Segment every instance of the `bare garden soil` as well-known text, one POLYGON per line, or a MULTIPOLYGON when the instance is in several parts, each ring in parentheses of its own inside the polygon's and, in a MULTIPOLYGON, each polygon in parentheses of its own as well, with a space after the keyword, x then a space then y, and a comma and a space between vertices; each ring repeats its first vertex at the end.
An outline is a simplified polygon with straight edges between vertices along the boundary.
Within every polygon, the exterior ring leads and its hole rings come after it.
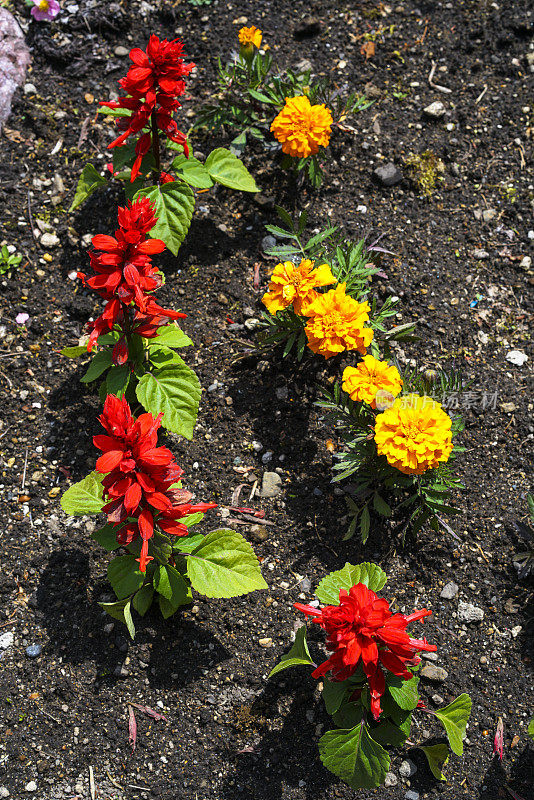
MULTIPOLYGON (((0 143, 2 238, 24 256, 20 269, 0 278, 0 379, 3 400, 0 416, 0 635, 15 634, 0 660, 0 784, 12 798, 90 798, 90 767, 98 799, 325 800, 329 798, 507 798, 507 786, 527 800, 534 798, 533 746, 525 730, 534 713, 533 578, 519 580, 512 555, 523 548, 512 522, 526 516, 526 494, 532 484, 533 424, 530 376, 533 273, 525 259, 534 249, 532 154, 533 79, 528 58, 534 16, 524 0, 376 3, 333 0, 213 3, 196 7, 184 2, 81 2, 52 25, 31 23, 26 40, 32 49, 31 88, 18 92, 0 143), (198 67, 183 114, 196 109, 215 91, 215 60, 235 47, 237 31, 244 22, 258 25, 281 67, 309 59, 314 73, 365 91, 375 104, 350 121, 358 133, 334 131, 322 189, 298 189, 259 145, 246 150, 245 160, 262 190, 256 197, 220 188, 199 194, 193 224, 179 255, 160 259, 168 281, 157 299, 188 314, 183 326, 196 344, 187 358, 205 388, 194 441, 167 437, 197 497, 229 507, 233 490, 242 482, 241 504, 264 471, 280 471, 284 488, 276 498, 249 501, 273 525, 238 525, 260 556, 269 591, 230 601, 196 601, 165 623, 156 610, 138 621, 135 642, 97 606, 111 591, 106 579, 107 554, 89 538, 96 521, 66 517, 59 504, 60 493, 94 467, 99 400, 79 379, 84 366, 61 357, 60 348, 76 343, 99 304, 70 275, 86 266, 89 235, 114 231, 120 192, 111 184, 71 216, 67 212, 80 171, 88 159, 102 168, 113 128, 96 116, 97 99, 107 99, 129 63, 120 47, 144 46, 150 33, 182 38, 198 67), (310 231, 332 220, 349 236, 376 238, 396 256, 385 256, 373 292, 381 299, 392 293, 403 301, 396 323, 417 320, 420 341, 396 351, 402 363, 415 359, 418 368, 460 367, 474 394, 458 398, 465 407, 464 454, 457 463, 466 490, 453 499, 463 510, 451 523, 458 537, 426 531, 404 544, 377 525, 364 548, 356 538, 344 543, 346 503, 330 482, 334 435, 313 403, 351 359, 305 359, 301 365, 275 351, 258 352, 254 323, 273 262, 261 252, 266 223, 276 222, 274 203, 310 211, 310 231), (318 580, 347 561, 376 560, 388 573, 387 595, 401 609, 432 608, 424 635, 438 646, 438 665, 449 674, 441 683, 420 682, 430 710, 466 691, 474 701, 464 755, 449 760, 446 783, 437 783, 416 748, 392 754, 393 787, 356 793, 329 774, 319 761, 316 741, 329 723, 315 681, 297 668, 267 682, 265 677, 288 646, 299 615, 291 605, 300 598, 311 599, 318 580), (429 150, 445 164, 431 195, 425 197, 404 164, 409 155, 429 150), (138 737, 134 754, 128 743, 128 700, 155 708, 167 718, 157 722, 137 711, 138 737), (386 188, 374 179, 373 170, 389 161, 403 171, 403 181, 386 188), (484 610, 483 621, 465 624, 456 617, 459 600, 484 610), (492 760, 493 736, 499 715, 505 726, 504 761, 492 760), (446 114, 434 120, 422 110, 436 100, 444 103, 446 114), (418 767, 412 778, 402 778, 398 768, 406 756, 418 767), (505 358, 514 349, 529 354, 530 360, 518 367, 505 358), (371 59, 360 52, 366 32, 376 39, 371 59), (39 243, 43 231, 58 235, 61 244, 48 248, 39 243), (439 595, 450 580, 460 587, 452 600, 439 595), (428 84, 433 60, 437 63, 433 83, 452 89, 446 94, 428 84), (25 328, 14 323, 20 311, 31 316, 25 328), (25 654, 31 644, 42 648, 37 658, 25 654), (254 285, 255 264, 259 264, 260 288, 254 285)), ((413 742, 442 735, 431 715, 420 713, 413 742)), ((196 135, 194 146, 204 154, 232 137, 196 135)), ((212 511, 203 530, 233 524, 212 511)), ((320 658, 320 635, 309 633, 320 658)))

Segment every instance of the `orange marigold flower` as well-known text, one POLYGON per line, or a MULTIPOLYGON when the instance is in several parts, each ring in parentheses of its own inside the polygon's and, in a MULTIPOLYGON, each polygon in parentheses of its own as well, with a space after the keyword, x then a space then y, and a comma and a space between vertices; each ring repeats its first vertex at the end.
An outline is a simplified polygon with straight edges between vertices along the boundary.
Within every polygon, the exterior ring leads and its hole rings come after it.
POLYGON ((277 264, 273 272, 267 293, 263 296, 262 301, 269 312, 274 315, 292 304, 296 314, 306 315, 306 310, 317 296, 315 289, 335 283, 335 279, 329 266, 325 263, 315 268, 313 260, 303 259, 298 266, 289 261, 277 264))
POLYGON ((346 285, 344 282, 326 293, 318 295, 308 308, 306 314, 310 318, 305 329, 310 349, 328 358, 346 350, 357 350, 363 355, 373 339, 373 329, 364 326, 369 319, 370 305, 366 302, 361 303, 346 294, 346 285))
POLYGON ((282 151, 293 157, 305 158, 318 152, 320 146, 326 147, 329 143, 333 120, 331 112, 324 104, 312 106, 307 96, 286 98, 285 106, 273 121, 271 129, 275 137, 282 145, 282 151))
POLYGON ((261 47, 262 37, 262 31, 254 26, 240 28, 239 32, 238 37, 240 44, 244 46, 251 44, 257 48, 261 47))
POLYGON ((375 439, 378 455, 385 455, 389 463, 407 475, 419 475, 430 469, 437 467, 439 462, 446 462, 452 451, 451 419, 439 403, 426 396, 420 396, 416 394, 409 394, 395 400, 391 407, 376 417, 375 428, 375 439))
POLYGON ((347 366, 343 373, 342 382, 342 389, 348 393, 352 400, 365 402, 374 409, 377 407, 376 398, 379 391, 383 393, 383 397, 390 395, 392 399, 398 395, 402 388, 403 382, 397 368, 384 361, 378 360, 371 355, 366 355, 357 367, 347 366))

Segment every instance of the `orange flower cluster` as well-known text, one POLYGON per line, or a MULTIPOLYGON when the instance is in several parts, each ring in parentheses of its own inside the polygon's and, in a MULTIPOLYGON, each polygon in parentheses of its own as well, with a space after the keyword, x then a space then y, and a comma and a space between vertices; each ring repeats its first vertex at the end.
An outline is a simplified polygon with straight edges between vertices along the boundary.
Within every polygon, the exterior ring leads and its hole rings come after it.
POLYGON ((406 475, 419 475, 430 469, 436 468, 440 462, 446 462, 452 451, 451 419, 439 403, 426 396, 420 396, 414 393, 398 398, 391 407, 376 417, 375 428, 375 439, 378 454, 386 457, 388 462, 406 475))
POLYGON ((286 98, 285 106, 276 117, 271 125, 271 130, 275 137, 282 145, 282 151, 293 157, 304 158, 317 154, 320 146, 327 147, 329 143, 333 121, 332 113, 324 104, 312 106, 308 98, 304 96, 286 98))
POLYGON ((307 316, 307 310, 317 296, 315 289, 335 283, 335 278, 332 274, 330 267, 326 264, 315 267, 314 262, 308 259, 303 259, 298 266, 289 261, 277 264, 273 272, 268 289, 262 300, 268 311, 274 315, 279 311, 292 305, 296 314, 307 316))
POLYGON ((346 294, 346 284, 342 283, 327 293, 319 295, 308 308, 306 314, 309 318, 305 331, 310 349, 314 352, 322 355, 327 359, 346 350, 356 350, 364 355, 373 338, 373 330, 365 325, 369 320, 370 305, 366 302, 361 303, 346 294))

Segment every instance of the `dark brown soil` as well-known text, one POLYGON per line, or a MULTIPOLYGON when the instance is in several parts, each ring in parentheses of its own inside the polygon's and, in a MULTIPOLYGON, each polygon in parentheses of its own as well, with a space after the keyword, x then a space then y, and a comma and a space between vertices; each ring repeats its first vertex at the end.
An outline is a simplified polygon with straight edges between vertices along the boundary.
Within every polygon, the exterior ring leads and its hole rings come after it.
MULTIPOLYGON (((24 256, 20 269, 0 279, 0 380, 3 391, 0 434, 1 510, 0 634, 15 633, 0 662, 0 784, 16 799, 28 796, 56 799, 90 797, 89 767, 100 798, 307 800, 378 796, 401 800, 408 790, 430 798, 505 798, 507 785, 526 800, 533 797, 534 769, 526 728, 534 713, 532 579, 519 581, 512 561, 520 546, 511 522, 526 515, 526 493, 530 489, 533 434, 528 328, 532 320, 532 274, 525 259, 534 248, 532 161, 532 11, 524 0, 378 3, 274 1, 192 6, 185 2, 79 2, 79 12, 28 29, 34 64, 27 77, 38 93, 19 93, 0 141, 3 238, 24 256), (88 537, 94 523, 66 517, 59 505, 59 493, 94 467, 98 399, 79 383, 82 367, 67 361, 57 351, 77 340, 98 303, 68 274, 87 265, 87 235, 114 230, 119 195, 111 185, 72 216, 67 213, 78 176, 87 158, 102 166, 111 129, 95 118, 96 100, 108 98, 128 64, 115 47, 144 46, 151 31, 170 38, 181 33, 198 68, 185 109, 197 109, 215 88, 215 57, 229 53, 243 19, 258 26, 282 66, 309 59, 315 72, 368 92, 375 105, 352 121, 359 133, 334 135, 323 189, 292 196, 286 177, 258 147, 244 156, 263 191, 258 199, 221 189, 199 196, 192 229, 177 258, 162 260, 168 280, 159 300, 189 313, 183 325, 197 344, 189 356, 205 388, 195 440, 169 439, 198 497, 228 506, 242 466, 282 471, 285 491, 275 500, 253 501, 273 523, 264 539, 246 525, 240 526, 259 554, 270 591, 231 601, 195 600, 195 606, 164 622, 155 611, 139 622, 135 643, 96 604, 111 590, 106 581, 107 555, 88 537), (365 549, 355 540, 343 544, 345 504, 330 484, 332 456, 325 444, 332 436, 312 402, 343 364, 309 359, 299 366, 275 353, 255 354, 255 332, 228 327, 258 314, 271 262, 260 252, 265 222, 274 222, 273 202, 309 208, 311 230, 332 219, 351 237, 384 234, 383 244, 398 255, 382 261, 387 278, 376 282, 376 295, 397 294, 404 303, 398 321, 418 320, 421 341, 398 355, 422 367, 455 366, 470 380, 478 398, 466 412, 465 453, 458 462, 466 490, 455 499, 464 512, 452 523, 461 541, 428 531, 404 546, 373 531, 365 549), (321 767, 315 742, 329 723, 314 681, 297 669, 267 683, 266 675, 287 647, 297 616, 291 605, 334 568, 364 559, 377 560, 389 574, 389 596, 405 609, 426 606, 434 610, 425 630, 449 676, 442 685, 421 684, 430 709, 436 692, 447 702, 464 690, 473 697, 473 710, 464 757, 449 759, 447 784, 436 783, 417 749, 392 754, 396 787, 356 794, 321 767), (429 149, 445 163, 433 195, 425 198, 410 179, 403 160, 429 149), (128 700, 164 709, 167 721, 154 722, 138 713, 138 743, 133 755, 128 744, 128 700), (405 171, 403 182, 387 190, 373 181, 374 168, 390 160, 405 171), (47 251, 33 236, 28 217, 48 222, 62 244, 47 251), (484 609, 484 621, 466 626, 456 619, 459 599, 484 609), (505 722, 505 760, 492 762, 493 734, 499 715, 505 722), (360 50, 364 35, 378 31, 375 56, 366 61, 360 50), (437 99, 447 107, 443 119, 430 120, 422 110, 437 99), (397 771, 407 755, 419 767, 408 783, 397 771), (505 358, 512 349, 529 353, 529 362, 518 368, 505 358), (453 579, 460 587, 455 600, 440 599, 442 586, 453 579), (452 89, 448 95, 428 85, 432 61, 438 62, 433 82, 452 89), (495 408, 481 409, 481 393, 498 394, 495 408), (254 263, 261 263, 261 292, 253 291, 254 263), (25 329, 14 323, 19 312, 31 315, 25 329), (26 646, 42 645, 41 656, 28 658, 26 646)), ((430 716, 422 715, 413 740, 441 734, 430 716)), ((227 140, 198 138, 195 146, 204 153, 227 140)))

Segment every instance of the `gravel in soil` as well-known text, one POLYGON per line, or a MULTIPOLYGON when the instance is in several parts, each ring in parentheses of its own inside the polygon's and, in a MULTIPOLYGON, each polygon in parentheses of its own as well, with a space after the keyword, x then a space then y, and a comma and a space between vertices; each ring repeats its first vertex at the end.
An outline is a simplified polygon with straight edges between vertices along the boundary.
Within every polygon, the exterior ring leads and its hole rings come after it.
MULTIPOLYGON (((526 728, 534 712, 532 681, 532 580, 518 581, 512 555, 520 548, 510 523, 527 512, 525 497, 532 480, 531 341, 534 228, 532 171, 532 12, 523 2, 340 2, 189 3, 81 2, 52 26, 31 24, 27 37, 34 59, 26 80, 36 91, 19 91, 0 143, 3 240, 25 256, 20 269, 0 279, 1 484, 0 663, 0 791, 2 797, 89 798, 91 766, 98 798, 323 799, 356 795, 322 768, 315 743, 328 724, 316 682, 297 670, 265 682, 300 621, 291 603, 310 599, 319 579, 348 560, 377 559, 389 575, 388 590, 400 609, 432 608, 425 635, 438 645, 438 661, 426 663, 422 694, 431 710, 467 690, 474 701, 464 758, 450 758, 447 784, 436 784, 417 749, 394 753, 386 794, 394 800, 419 797, 507 797, 506 787, 531 798, 534 773, 526 728), (78 382, 83 368, 60 357, 59 348, 76 342, 98 305, 72 276, 85 267, 91 234, 113 231, 119 195, 111 185, 71 217, 66 212, 86 157, 103 166, 113 129, 95 116, 97 99, 111 97, 127 65, 126 48, 145 44, 150 33, 182 37, 198 68, 185 109, 186 119, 215 90, 215 60, 235 46, 237 29, 246 22, 259 25, 280 64, 294 65, 308 58, 315 73, 366 91, 375 104, 354 121, 358 134, 334 133, 323 188, 293 197, 283 174, 256 148, 245 157, 263 192, 252 199, 221 188, 199 196, 192 229, 177 258, 161 259, 168 278, 159 300, 189 313, 183 325, 196 343, 188 357, 205 389, 194 442, 168 437, 195 493, 227 507, 236 484, 273 472, 281 476, 280 493, 252 501, 275 526, 240 526, 261 559, 269 591, 230 601, 196 601, 166 624, 155 612, 140 622, 134 644, 97 606, 111 592, 105 578, 107 557, 89 538, 96 521, 66 517, 58 505, 61 492, 93 467, 98 399, 78 382), (262 257, 261 243, 275 203, 309 208, 311 229, 325 224, 328 216, 351 237, 384 235, 382 242, 398 255, 385 259, 375 293, 401 297, 400 322, 417 319, 422 341, 396 351, 401 362, 421 367, 456 366, 473 382, 463 438, 467 451, 458 464, 466 489, 456 500, 464 512, 452 523, 461 541, 427 532, 403 546, 372 531, 368 544, 343 543, 345 504, 330 483, 331 454, 325 444, 332 436, 312 402, 348 360, 306 360, 301 366, 272 354, 256 355, 253 325, 273 262, 262 257), (428 151, 441 163, 431 195, 424 195, 407 160, 428 151), (155 721, 138 713, 137 749, 128 746, 128 700, 163 710, 167 721, 155 721), (491 758, 497 717, 505 723, 505 757, 502 765, 491 758), (396 179, 388 186, 373 173, 389 163, 396 179), (365 33, 376 38, 372 59, 360 52, 365 33), (515 350, 530 356, 521 365, 506 357, 515 350), (256 294, 252 276, 259 261, 262 284, 256 294), (31 317, 23 328, 14 321, 20 311, 31 317)), ((414 731, 418 741, 441 734, 428 714, 414 731)), ((199 136, 194 148, 205 153, 226 139, 199 136)), ((321 649, 321 636, 312 631, 313 647, 321 649)))

